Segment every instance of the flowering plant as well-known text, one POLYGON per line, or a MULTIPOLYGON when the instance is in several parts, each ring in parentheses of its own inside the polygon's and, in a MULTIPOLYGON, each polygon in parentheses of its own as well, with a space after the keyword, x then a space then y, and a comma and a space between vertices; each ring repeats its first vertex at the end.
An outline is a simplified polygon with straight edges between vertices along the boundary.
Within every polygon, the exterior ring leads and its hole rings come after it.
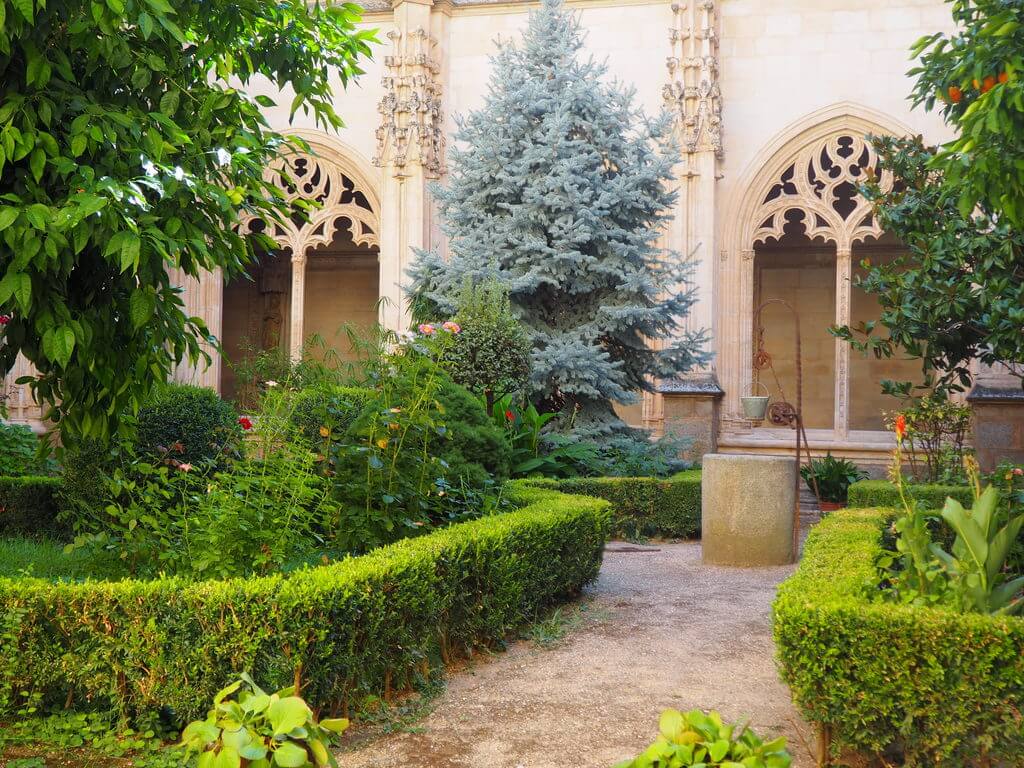
POLYGON ((981 487, 979 467, 973 457, 965 457, 964 465, 974 496, 974 505, 969 510, 950 497, 940 512, 925 510, 919 501, 909 497, 902 471, 903 451, 907 435, 906 421, 902 414, 895 418, 894 427, 897 440, 890 475, 898 490, 902 509, 892 526, 896 551, 885 553, 880 562, 887 591, 892 598, 909 603, 943 606, 964 612, 1015 614, 1024 609, 1024 576, 1012 576, 1006 572, 1007 560, 1024 524, 1024 514, 1015 513, 1014 478, 1021 476, 1011 470, 1006 474, 1007 490, 1004 505, 995 486, 981 487), (946 529, 938 528, 953 544, 948 551, 933 539, 933 530, 944 523, 946 529))

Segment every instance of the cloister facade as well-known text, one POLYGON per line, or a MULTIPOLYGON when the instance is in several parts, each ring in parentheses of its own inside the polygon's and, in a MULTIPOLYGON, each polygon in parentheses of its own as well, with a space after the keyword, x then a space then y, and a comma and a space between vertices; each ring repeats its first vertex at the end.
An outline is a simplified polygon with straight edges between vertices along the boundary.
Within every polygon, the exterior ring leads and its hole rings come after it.
MULTIPOLYGON (((915 376, 919 366, 911 360, 868 360, 827 334, 827 326, 876 318, 874 302, 852 280, 862 258, 887 259, 901 246, 881 230, 855 186, 878 165, 867 134, 920 134, 935 144, 950 136, 938 116, 909 108, 908 48, 921 35, 949 27, 949 7, 940 0, 578 0, 569 4, 580 14, 590 54, 607 60, 612 75, 636 90, 636 101, 649 114, 666 108, 674 115, 682 153, 677 169, 678 202, 662 242, 680 258, 695 260, 700 301, 685 323, 711 332, 715 360, 705 369, 678 380, 659 382, 658 391, 622 413, 632 423, 694 438, 694 450, 771 451, 791 450, 792 429, 744 419, 740 397, 765 387, 776 402, 795 399, 794 319, 779 299, 797 309, 802 346, 803 410, 812 448, 881 462, 891 446, 881 414, 897 404, 879 393, 881 379, 915 376), (771 359, 771 367, 755 371, 755 352, 771 359), (757 322, 754 310, 769 301, 757 322)), ((301 113, 288 123, 289 95, 263 89, 281 105, 267 112, 272 123, 307 140, 311 152, 283 158, 297 184, 288 194, 321 203, 309 221, 288 222, 272 229, 281 251, 265 256, 248 280, 229 282, 214 273, 184 286, 188 311, 203 316, 227 353, 207 369, 179 371, 179 378, 235 393, 233 363, 253 349, 281 348, 296 356, 312 332, 347 355, 347 336, 339 331, 377 323, 402 331, 409 323, 401 288, 415 249, 446 249, 428 187, 446 179, 446 147, 452 140, 455 116, 481 105, 497 42, 515 38, 535 3, 466 0, 363 0, 365 25, 378 31, 374 55, 357 81, 339 94, 339 111, 348 123, 337 135, 320 132, 301 113)), ((1012 404, 1020 382, 997 371, 980 371, 978 383, 997 405, 1012 404)), ((10 400, 13 418, 30 421, 39 414, 23 392, 10 400)), ((1024 425, 1006 439, 1024 441, 1024 425)), ((262 222, 240 221, 242 227, 263 227, 262 222)))

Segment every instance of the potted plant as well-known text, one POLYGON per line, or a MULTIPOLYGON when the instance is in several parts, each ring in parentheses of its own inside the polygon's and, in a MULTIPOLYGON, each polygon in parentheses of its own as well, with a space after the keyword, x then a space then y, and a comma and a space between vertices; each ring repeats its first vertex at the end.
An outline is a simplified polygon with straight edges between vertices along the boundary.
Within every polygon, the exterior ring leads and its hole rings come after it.
POLYGON ((810 489, 814 492, 816 484, 822 513, 834 511, 846 505, 849 486, 853 483, 867 478, 868 474, 847 459, 837 459, 828 453, 825 457, 814 459, 800 470, 801 475, 810 489))

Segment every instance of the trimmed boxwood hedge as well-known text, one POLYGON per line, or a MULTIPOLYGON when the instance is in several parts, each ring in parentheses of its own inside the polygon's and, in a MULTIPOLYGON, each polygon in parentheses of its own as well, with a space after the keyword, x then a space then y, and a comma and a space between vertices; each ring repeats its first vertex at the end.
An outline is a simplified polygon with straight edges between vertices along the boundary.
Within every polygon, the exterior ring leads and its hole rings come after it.
POLYGON ((881 533, 893 510, 848 510, 833 514, 811 530, 798 571, 781 585, 774 606, 774 632, 781 672, 806 719, 829 728, 835 750, 849 749, 877 756, 887 752, 890 762, 897 765, 960 768, 977 765, 1019 765, 1024 751, 1024 730, 1020 714, 1024 707, 1024 619, 952 612, 883 602, 877 589, 878 575, 874 563, 881 549, 881 533))
POLYGON ((612 535, 622 537, 652 536, 691 539, 700 537, 701 515, 701 470, 694 469, 680 472, 668 478, 634 477, 609 477, 531 480, 523 482, 540 487, 553 488, 566 493, 585 495, 605 499, 612 504, 612 535))
MULTIPOLYGON (((901 504, 896 485, 886 480, 864 480, 851 484, 848 494, 848 506, 860 508, 897 507, 901 504)), ((972 492, 968 486, 929 484, 907 484, 907 488, 911 496, 919 500, 929 509, 941 509, 944 505, 947 497, 952 497, 965 506, 973 504, 972 492)))
POLYGON ((62 486, 60 478, 41 476, 20 476, 18 477, 0 477, 0 536, 20 535, 25 536, 45 535, 51 537, 61 538, 61 527, 57 521, 59 508, 58 496, 62 486))
POLYGON ((544 606, 572 594, 597 575, 609 526, 608 502, 536 489, 520 489, 514 493, 523 508, 457 525, 328 565, 270 577, 197 582, 171 578, 143 581, 56 583, 38 579, 0 579, 0 658, 17 661, 0 665, 0 718, 11 715, 30 698, 42 706, 61 706, 69 700, 80 706, 112 708, 129 717, 168 708, 178 720, 202 716, 219 688, 243 669, 272 689, 300 679, 302 695, 315 707, 338 711, 370 694, 380 696, 413 684, 432 662, 497 641, 544 606))

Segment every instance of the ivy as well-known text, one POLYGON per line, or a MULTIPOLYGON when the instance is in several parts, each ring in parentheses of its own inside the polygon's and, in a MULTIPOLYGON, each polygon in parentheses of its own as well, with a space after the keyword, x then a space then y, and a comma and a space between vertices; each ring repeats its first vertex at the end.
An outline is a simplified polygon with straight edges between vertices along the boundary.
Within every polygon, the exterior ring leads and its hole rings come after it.
POLYGON ((356 29, 360 11, 353 3, 244 0, 229 4, 182 0, 172 6, 165 0, 0 0, 0 314, 11 314, 0 350, 0 374, 10 371, 19 352, 32 362, 39 374, 26 381, 65 437, 107 438, 127 428, 121 415, 138 410, 155 382, 165 380, 178 362, 197 364, 206 356, 202 344, 213 340, 202 318, 188 316, 174 270, 194 278, 219 268, 228 277, 244 272, 259 247, 271 247, 265 236, 240 234, 233 228, 241 212, 272 220, 293 214, 279 190, 262 178, 265 165, 297 141, 270 129, 265 115, 275 101, 247 93, 248 86, 267 81, 291 95, 290 116, 301 110, 323 129, 340 128, 333 89, 360 74, 359 59, 368 55, 374 33, 356 29))

